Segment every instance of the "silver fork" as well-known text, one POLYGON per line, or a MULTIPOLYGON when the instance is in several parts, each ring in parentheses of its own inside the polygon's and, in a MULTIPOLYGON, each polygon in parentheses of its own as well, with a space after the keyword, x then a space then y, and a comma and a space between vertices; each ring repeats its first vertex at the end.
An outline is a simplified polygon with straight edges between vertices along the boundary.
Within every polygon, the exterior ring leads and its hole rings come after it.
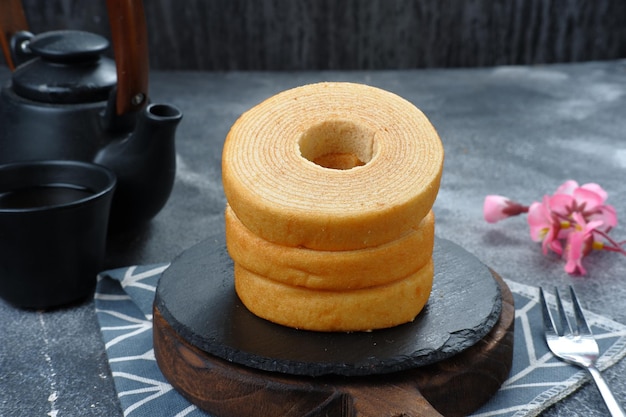
POLYGON ((557 309, 557 321, 554 320, 546 303, 543 289, 540 288, 540 299, 542 306, 545 335, 548 346, 555 356, 565 361, 586 369, 591 375, 599 390, 612 416, 626 416, 626 413, 617 401, 611 390, 595 364, 599 354, 599 347, 586 321, 574 290, 570 285, 570 290, 575 320, 571 321, 565 313, 559 292, 555 288, 555 294, 557 309))

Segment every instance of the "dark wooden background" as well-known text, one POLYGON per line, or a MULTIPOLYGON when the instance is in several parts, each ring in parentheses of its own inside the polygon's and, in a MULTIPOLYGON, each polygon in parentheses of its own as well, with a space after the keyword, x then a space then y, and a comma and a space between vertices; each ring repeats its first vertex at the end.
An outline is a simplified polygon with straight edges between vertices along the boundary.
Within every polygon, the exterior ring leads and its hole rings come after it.
MULTIPOLYGON (((227 70, 374 69, 389 69, 530 64, 612 59, 626 57, 626 1, 622 0, 144 0, 149 30, 151 65, 153 69, 227 70)), ((22 0, 33 32, 64 28, 80 29, 109 34, 104 0, 22 0)))

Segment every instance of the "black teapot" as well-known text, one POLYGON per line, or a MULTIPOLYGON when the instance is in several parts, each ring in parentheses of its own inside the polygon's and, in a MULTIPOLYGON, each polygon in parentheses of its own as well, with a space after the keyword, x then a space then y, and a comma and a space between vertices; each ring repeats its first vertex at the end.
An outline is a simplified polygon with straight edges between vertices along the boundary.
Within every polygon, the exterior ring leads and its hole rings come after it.
POLYGON ((115 61, 103 55, 109 46, 109 41, 101 36, 83 31, 63 30, 34 35, 23 28, 25 21, 19 2, 8 2, 12 10, 0 10, 0 14, 12 17, 11 28, 1 27, 8 20, 0 21, 1 34, 9 32, 12 36, 2 44, 9 67, 13 69, 11 81, 0 91, 0 164, 36 160, 75 160, 96 163, 111 169, 117 176, 117 188, 114 195, 109 223, 113 229, 125 229, 145 222, 157 214, 169 198, 176 172, 175 131, 183 115, 174 105, 150 103, 148 95, 148 61, 146 24, 141 0, 107 0, 107 6, 113 42, 115 61))

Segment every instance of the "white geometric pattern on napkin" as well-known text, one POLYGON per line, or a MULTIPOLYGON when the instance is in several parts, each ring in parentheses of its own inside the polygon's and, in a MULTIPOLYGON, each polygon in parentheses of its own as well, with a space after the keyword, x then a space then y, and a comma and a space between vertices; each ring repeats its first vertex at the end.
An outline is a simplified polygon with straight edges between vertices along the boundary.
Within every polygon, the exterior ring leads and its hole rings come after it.
MULTIPOLYGON (((161 264, 117 269, 100 273, 95 299, 96 309, 114 381, 125 416, 205 417, 210 415, 198 409, 172 388, 160 371, 155 361, 152 343, 152 305, 159 277, 168 265, 161 264)), ((493 398, 472 416, 477 417, 522 417, 535 416, 557 401, 572 393, 588 379, 585 372, 555 358, 548 350, 542 335, 541 311, 538 303, 537 288, 506 280, 514 296, 516 310, 514 359, 510 376, 493 398)), ((626 355, 626 326, 599 315, 586 311, 586 316, 599 343, 602 354, 599 363, 600 370, 608 368, 626 355)), ((548 303, 554 304, 554 298, 548 294, 548 303)))

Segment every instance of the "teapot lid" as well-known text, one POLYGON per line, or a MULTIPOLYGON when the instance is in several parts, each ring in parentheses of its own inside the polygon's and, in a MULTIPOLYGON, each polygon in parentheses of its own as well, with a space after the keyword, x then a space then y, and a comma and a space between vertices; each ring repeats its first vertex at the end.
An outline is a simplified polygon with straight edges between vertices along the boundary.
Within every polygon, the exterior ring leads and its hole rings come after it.
POLYGON ((99 35, 83 31, 69 30, 59 30, 36 35, 22 43, 21 47, 24 52, 33 56, 34 58, 17 67, 13 74, 12 81, 13 89, 18 95, 31 100, 49 103, 67 104, 102 101, 107 100, 111 91, 115 87, 117 78, 115 64, 111 59, 101 56, 109 47, 109 40, 99 35))

